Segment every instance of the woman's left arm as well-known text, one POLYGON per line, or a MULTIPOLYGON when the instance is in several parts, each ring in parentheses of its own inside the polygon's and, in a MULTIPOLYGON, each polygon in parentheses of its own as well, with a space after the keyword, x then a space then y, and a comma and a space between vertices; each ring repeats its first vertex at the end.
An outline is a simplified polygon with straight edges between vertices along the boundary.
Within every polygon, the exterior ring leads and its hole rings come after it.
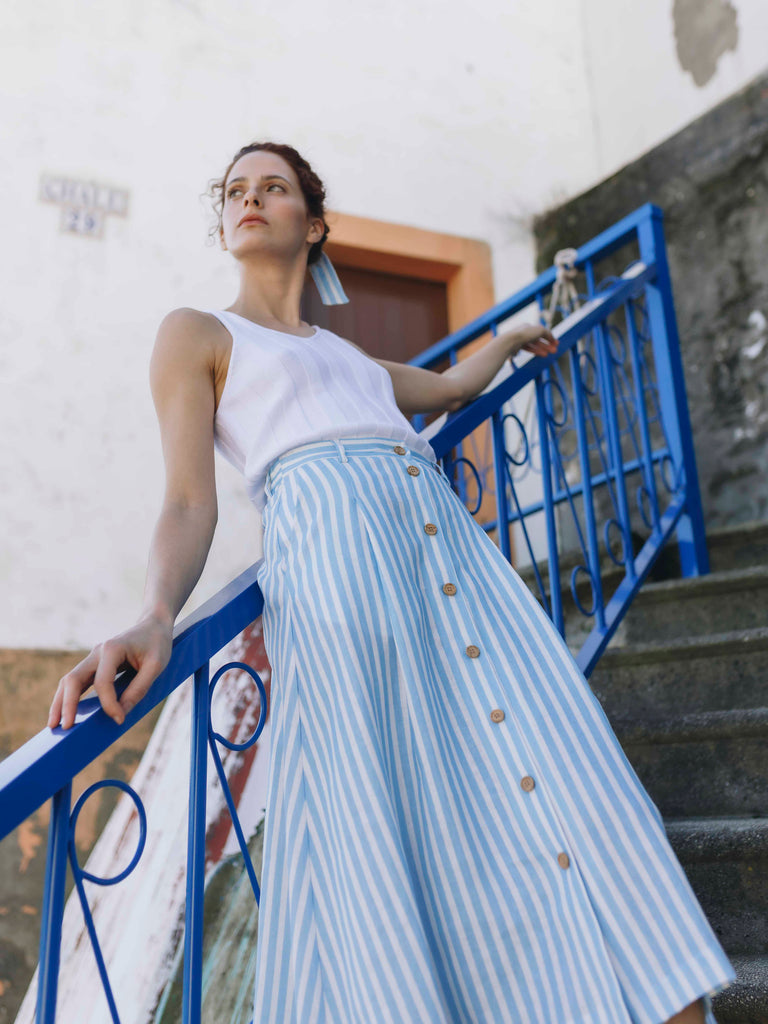
POLYGON ((493 379, 505 361, 524 349, 536 355, 545 356, 557 351, 558 342, 548 329, 540 325, 522 325, 497 335, 476 351, 445 370, 437 372, 407 364, 378 359, 374 360, 391 374, 396 404, 406 416, 437 411, 455 411, 482 391, 493 379))
POLYGON ((496 335, 479 349, 442 372, 441 376, 459 384, 460 400, 455 408, 459 408, 480 393, 493 379, 503 364, 522 350, 528 351, 538 356, 547 356, 557 351, 558 341, 547 328, 541 325, 530 325, 526 324, 496 335))

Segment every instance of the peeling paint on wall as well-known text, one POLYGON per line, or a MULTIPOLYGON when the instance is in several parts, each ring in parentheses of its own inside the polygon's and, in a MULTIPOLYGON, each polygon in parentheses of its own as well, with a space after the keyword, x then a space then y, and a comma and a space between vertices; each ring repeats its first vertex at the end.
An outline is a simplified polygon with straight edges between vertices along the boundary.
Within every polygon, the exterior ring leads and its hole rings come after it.
POLYGON ((736 50, 739 36, 736 10, 728 0, 673 0, 673 23, 678 59, 682 69, 691 73, 695 84, 699 87, 706 85, 715 74, 720 57, 728 50, 736 50))

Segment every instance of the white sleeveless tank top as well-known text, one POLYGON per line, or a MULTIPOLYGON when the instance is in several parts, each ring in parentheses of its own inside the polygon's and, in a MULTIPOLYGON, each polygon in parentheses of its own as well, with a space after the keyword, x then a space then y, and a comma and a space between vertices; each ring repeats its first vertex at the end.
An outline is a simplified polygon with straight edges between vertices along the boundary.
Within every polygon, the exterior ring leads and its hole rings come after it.
POLYGON ((266 503, 264 488, 268 467, 275 458, 300 444, 344 437, 381 436, 406 445, 433 461, 437 460, 433 447, 412 426, 396 404, 390 372, 337 335, 316 326, 314 336, 302 337, 266 328, 230 311, 208 309, 233 336, 228 373, 214 421, 214 443, 218 451, 243 474, 250 499, 260 512, 266 503))

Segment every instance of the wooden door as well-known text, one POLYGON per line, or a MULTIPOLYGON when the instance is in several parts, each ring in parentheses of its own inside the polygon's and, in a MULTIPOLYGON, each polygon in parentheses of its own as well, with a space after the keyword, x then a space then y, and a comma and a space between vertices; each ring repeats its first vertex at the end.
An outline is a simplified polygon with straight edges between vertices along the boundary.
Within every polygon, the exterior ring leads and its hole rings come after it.
POLYGON ((309 322, 328 329, 354 342, 375 358, 406 362, 444 336, 449 333, 446 283, 431 281, 354 267, 339 266, 337 270, 350 303, 344 305, 324 306, 311 279, 305 289, 302 306, 302 317, 309 322))
MULTIPOLYGON (((348 266, 337 266, 338 273, 350 302, 344 305, 324 306, 310 277, 304 292, 301 310, 302 318, 312 324, 328 329, 360 346, 372 357, 405 363, 449 333, 447 289, 445 282, 427 280, 348 266)), ((440 372, 451 364, 447 357, 431 369, 440 372)), ((424 421, 429 423, 442 412, 427 414, 424 421)))

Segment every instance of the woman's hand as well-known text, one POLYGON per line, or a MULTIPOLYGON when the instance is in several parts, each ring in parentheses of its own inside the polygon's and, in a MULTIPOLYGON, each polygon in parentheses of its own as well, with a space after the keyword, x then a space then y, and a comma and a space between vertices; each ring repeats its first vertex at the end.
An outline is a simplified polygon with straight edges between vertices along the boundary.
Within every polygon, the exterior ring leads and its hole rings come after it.
POLYGON ((172 648, 173 623, 148 614, 131 628, 95 646, 81 662, 61 678, 49 711, 47 726, 53 729, 60 724, 65 730, 73 725, 78 703, 82 694, 93 684, 105 712, 121 726, 125 716, 145 695, 156 678, 169 662, 172 648), (114 682, 117 673, 129 667, 135 668, 136 674, 118 701, 114 682))
POLYGON ((513 328, 510 332, 511 343, 510 358, 512 358, 522 350, 528 351, 538 356, 544 356, 549 355, 557 351, 559 343, 550 330, 540 324, 535 325, 524 325, 513 328))

